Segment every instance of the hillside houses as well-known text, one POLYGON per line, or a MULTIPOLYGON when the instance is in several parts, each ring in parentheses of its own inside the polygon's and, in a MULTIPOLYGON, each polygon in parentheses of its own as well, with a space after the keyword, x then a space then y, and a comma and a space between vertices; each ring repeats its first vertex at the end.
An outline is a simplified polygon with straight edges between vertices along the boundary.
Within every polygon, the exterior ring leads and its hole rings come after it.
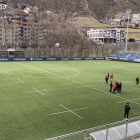
MULTIPOLYGON (((115 14, 117 15, 113 16, 115 17, 111 19, 109 23, 112 25, 117 25, 126 26, 127 21, 128 17, 126 13, 124 12, 119 12, 115 14)), ((129 19, 131 28, 132 27, 140 27, 140 13, 136 13, 138 14, 130 14, 129 19)))

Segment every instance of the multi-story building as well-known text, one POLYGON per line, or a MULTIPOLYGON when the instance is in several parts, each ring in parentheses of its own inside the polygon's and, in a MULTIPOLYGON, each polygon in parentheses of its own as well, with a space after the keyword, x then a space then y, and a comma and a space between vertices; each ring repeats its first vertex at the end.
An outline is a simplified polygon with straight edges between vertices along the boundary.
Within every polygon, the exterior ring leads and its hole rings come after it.
POLYGON ((93 42, 94 40, 97 44, 112 43, 124 43, 124 31, 116 28, 110 29, 100 30, 96 30, 92 28, 88 31, 87 32, 87 37, 91 39, 93 39, 93 42))
POLYGON ((44 31, 40 25, 40 24, 37 20, 33 19, 27 19, 23 17, 5 17, 0 19, 0 45, 6 45, 8 47, 14 46, 14 47, 19 45, 20 43, 22 47, 23 46, 28 44, 29 45, 36 43, 41 43, 44 37, 44 31))

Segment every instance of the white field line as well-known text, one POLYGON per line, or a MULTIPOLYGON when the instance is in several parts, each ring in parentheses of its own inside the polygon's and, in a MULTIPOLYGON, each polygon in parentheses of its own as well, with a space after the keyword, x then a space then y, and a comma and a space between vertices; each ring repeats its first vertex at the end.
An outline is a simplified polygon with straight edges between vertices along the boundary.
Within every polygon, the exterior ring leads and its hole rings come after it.
POLYGON ((82 119, 83 119, 83 118, 75 113, 64 106, 60 104, 60 106, 61 106, 73 114, 82 119))
MULTIPOLYGON (((77 86, 80 87, 87 87, 85 86, 77 86)), ((91 86, 96 86, 94 85, 88 85, 91 86)))
POLYGON ((122 84, 125 83, 123 84, 133 85, 133 86, 135 85, 127 82, 121 82, 122 84))
POLYGON ((129 82, 134 82, 132 81, 126 81, 129 82))
MULTIPOLYGON (((50 115, 61 114, 66 112, 70 112, 68 111, 62 111, 64 112, 59 112, 50 114, 50 115)), ((76 109, 70 111, 75 111, 80 110, 87 109, 87 107, 78 109, 76 109)))
MULTIPOLYGON (((38 91, 32 91, 28 92, 22 92, 25 93, 29 93, 36 92, 38 91)), ((53 89, 48 89, 50 90, 39 90, 42 91, 49 91, 53 89)))
MULTIPOLYGON (((121 83, 127 84, 134 85, 134 84, 129 83, 134 81, 122 81, 121 83)), ((118 80, 116 81, 121 81, 119 80, 118 80)))
POLYGON ((93 75, 100 77, 104 77, 99 75, 94 74, 90 74, 93 75))
POLYGON ((26 83, 24 82, 18 78, 16 79, 23 83, 26 83))
POLYGON ((7 74, 12 75, 8 72, 5 73, 9 73, 7 74))
POLYGON ((7 72, 0 68, 0 70, 5 72, 10 75, 11 75, 11 74, 7 72))
POLYGON ((44 94, 38 90, 34 88, 33 87, 34 90, 42 94, 43 96, 44 94))
POLYGON ((36 92, 38 91, 32 91, 28 92, 22 92, 25 93, 29 93, 36 92))
MULTIPOLYGON (((109 92, 106 92, 102 90, 89 86, 79 82, 75 81, 72 80, 65 77, 60 76, 56 74, 51 73, 47 71, 46 71, 36 68, 25 65, 15 62, 16 63, 22 65, 26 67, 28 67, 32 69, 36 69, 42 71, 42 72, 46 72, 52 75, 54 75, 63 79, 67 80, 68 81, 72 81, 70 82, 76 83, 80 85, 82 85, 89 88, 96 90, 96 91, 100 91, 100 92, 108 94, 108 95, 116 97, 122 99, 126 101, 127 101, 129 100, 122 97, 118 96, 114 94, 110 94, 109 92)), ((132 101, 131 102, 135 104, 140 105, 139 103, 132 101)))
POLYGON ((83 64, 89 64, 87 63, 80 63, 83 64))
POLYGON ((50 90, 39 90, 42 91, 49 91, 53 89, 48 89, 50 90))
MULTIPOLYGON (((129 100, 128 101, 139 100, 140 100, 140 98, 135 99, 129 100)), ((119 101, 121 102, 115 102, 118 103, 122 103, 127 101, 119 101)))
POLYGON ((128 82, 122 82, 122 83, 131 85, 135 85, 128 82))

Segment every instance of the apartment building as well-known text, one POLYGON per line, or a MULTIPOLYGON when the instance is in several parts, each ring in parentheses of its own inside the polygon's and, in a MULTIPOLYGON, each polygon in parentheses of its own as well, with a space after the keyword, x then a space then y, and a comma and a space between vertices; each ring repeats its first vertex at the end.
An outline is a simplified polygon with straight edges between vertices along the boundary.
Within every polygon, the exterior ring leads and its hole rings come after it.
POLYGON ((117 43, 119 44, 124 43, 124 31, 116 28, 103 30, 96 30, 92 28, 88 31, 87 32, 87 38, 92 39, 98 44, 111 43, 117 43))
POLYGON ((27 45, 25 46, 31 45, 35 43, 41 43, 44 37, 44 31, 40 24, 37 20, 33 19, 27 19, 23 17, 2 17, 4 18, 0 18, 0 45, 6 45, 7 47, 11 47, 22 46, 27 45))

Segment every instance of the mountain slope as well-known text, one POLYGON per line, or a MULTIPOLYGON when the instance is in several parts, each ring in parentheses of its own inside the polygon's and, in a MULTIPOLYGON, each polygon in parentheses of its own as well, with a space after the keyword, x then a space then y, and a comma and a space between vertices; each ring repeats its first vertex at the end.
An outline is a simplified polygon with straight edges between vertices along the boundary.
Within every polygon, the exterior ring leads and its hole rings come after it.
POLYGON ((138 3, 136 6, 136 2, 134 5, 132 0, 127 0, 123 1, 125 0, 119 0, 121 1, 117 1, 116 4, 109 9, 106 15, 107 18, 111 18, 112 17, 118 12, 126 12, 127 9, 131 9, 132 13, 140 13, 140 8, 138 5, 137 7, 138 3))
POLYGON ((65 13, 65 16, 69 18, 70 17, 71 17, 73 13, 78 12, 84 11, 87 12, 87 16, 89 14, 94 16, 95 18, 99 20, 101 19, 105 19, 107 15, 107 18, 113 17, 117 12, 125 12, 127 8, 128 9, 131 9, 133 13, 140 13, 140 0, 39 0, 5 0, 6 2, 9 1, 16 4, 17 2, 24 3, 34 6, 38 6, 40 9, 53 11, 59 14, 61 13, 65 13))

